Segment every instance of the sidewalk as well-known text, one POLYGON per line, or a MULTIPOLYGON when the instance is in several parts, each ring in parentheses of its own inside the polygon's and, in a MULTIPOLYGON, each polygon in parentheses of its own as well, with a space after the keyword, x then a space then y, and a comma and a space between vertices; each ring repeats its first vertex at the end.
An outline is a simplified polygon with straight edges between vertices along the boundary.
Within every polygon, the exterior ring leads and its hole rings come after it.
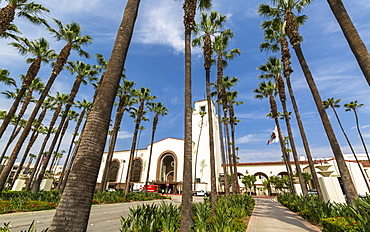
POLYGON ((278 202, 271 198, 259 198, 258 196, 254 199, 256 200, 256 204, 249 222, 248 225, 247 232, 280 232, 280 231, 284 232, 289 231, 300 232, 307 231, 312 232, 321 231, 320 229, 303 219, 283 206, 278 202))

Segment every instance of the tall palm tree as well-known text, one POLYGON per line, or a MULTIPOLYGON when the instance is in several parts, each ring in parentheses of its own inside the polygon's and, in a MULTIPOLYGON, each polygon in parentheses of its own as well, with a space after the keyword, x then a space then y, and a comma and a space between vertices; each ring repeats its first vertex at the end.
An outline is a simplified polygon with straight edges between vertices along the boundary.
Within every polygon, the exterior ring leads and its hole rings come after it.
POLYGON ((137 91, 136 96, 138 100, 139 106, 137 110, 135 108, 134 110, 130 116, 134 118, 135 123, 135 127, 133 135, 132 143, 130 152, 130 156, 128 164, 128 171, 126 176, 125 187, 125 192, 128 193, 129 191, 130 186, 131 174, 132 169, 135 150, 137 140, 137 136, 139 129, 141 121, 146 112, 144 109, 145 104, 149 103, 149 102, 158 97, 150 95, 150 89, 143 87, 141 89, 137 91))
POLYGON ((339 124, 342 131, 351 150, 352 154, 353 154, 358 165, 362 175, 364 179, 368 189, 370 192, 370 187, 368 182, 369 182, 367 177, 366 177, 362 167, 361 166, 350 141, 344 129, 337 113, 335 109, 340 107, 339 103, 341 100, 342 99, 338 99, 334 100, 334 97, 330 98, 326 99, 328 100, 323 101, 323 106, 324 104, 325 109, 332 108, 333 111, 339 124))
POLYGON ((370 55, 365 45, 355 27, 344 6, 342 0, 327 0, 328 3, 335 17, 338 22, 347 41, 361 69, 363 73, 368 84, 370 85, 370 55))
POLYGON ((110 141, 108 149, 108 152, 105 165, 103 174, 100 187, 99 188, 99 192, 103 192, 106 188, 108 180, 108 175, 114 151, 119 130, 120 130, 122 118, 124 114, 126 107, 130 107, 138 102, 134 97, 135 97, 136 90, 133 88, 136 82, 124 80, 124 84, 119 86, 118 92, 117 96, 119 97, 119 101, 118 106, 115 117, 115 120, 112 132, 110 136, 110 141))
MULTIPOLYGON (((48 134, 49 129, 42 125, 42 122, 46 115, 48 109, 55 109, 55 106, 57 103, 53 97, 48 97, 43 103, 41 107, 43 109, 40 114, 37 120, 38 125, 37 123, 34 127, 33 132, 31 136, 31 138, 27 146, 24 155, 28 154, 37 138, 40 133, 44 134, 48 134)), ((34 171, 36 170, 39 163, 41 159, 42 153, 41 155, 39 154, 36 159, 35 164, 33 170, 33 172, 31 172, 30 179, 27 183, 26 186, 26 191, 29 191, 31 185, 30 185, 34 176, 34 171)))
MULTIPOLYGON (((54 110, 54 112, 48 127, 47 132, 40 149, 38 155, 38 160, 40 160, 42 156, 43 160, 44 158, 44 163, 41 165, 47 165, 47 162, 45 162, 45 154, 44 154, 46 146, 52 133, 56 131, 55 130, 54 126, 57 120, 63 106, 68 100, 68 95, 61 93, 57 92, 57 96, 52 99, 56 102, 52 103, 50 107, 54 110), (57 105, 56 107, 53 105, 57 105)), ((32 181, 34 194, 38 191, 39 185, 38 183, 35 183, 37 179, 36 172, 32 172, 29 182, 30 184, 32 181)), ((39 164, 36 160, 37 165, 39 164)))
POLYGON ((32 57, 26 59, 26 62, 30 64, 22 84, 22 86, 16 98, 13 102, 8 112, 8 116, 5 119, 1 125, 0 130, 0 139, 7 127, 11 117, 14 116, 19 104, 27 90, 33 81, 36 77, 41 67, 41 63, 48 63, 53 60, 56 59, 56 55, 55 51, 49 48, 49 43, 45 38, 41 38, 33 41, 29 41, 28 39, 24 38, 20 38, 18 42, 13 42, 9 44, 17 49, 20 54, 25 56, 28 55, 32 55, 32 57))
MULTIPOLYGON (((258 88, 253 90, 254 93, 256 93, 255 98, 258 99, 269 98, 270 106, 271 110, 270 114, 272 118, 274 118, 278 133, 280 145, 283 157, 289 176, 292 187, 293 187, 293 174, 290 163, 290 158, 288 154, 285 146, 283 137, 278 119, 279 114, 278 113, 276 103, 274 96, 275 95, 277 94, 277 90, 275 86, 275 84, 270 81, 266 82, 261 82, 258 87, 258 88)), ((294 191, 294 188, 292 188, 292 191, 294 191)))
POLYGON ((195 22, 196 8, 197 10, 198 5, 200 9, 207 9, 211 8, 211 0, 184 0, 183 8, 184 12, 184 18, 183 22, 184 26, 185 62, 185 72, 184 85, 185 89, 184 98, 185 96, 184 105, 184 152, 183 185, 182 206, 181 213, 180 232, 184 232, 189 231, 193 225, 192 212, 192 108, 191 73, 191 35, 195 22))
POLYGON ((80 108, 82 109, 79 115, 79 119, 77 121, 72 138, 70 144, 68 152, 62 170, 59 181, 57 187, 58 190, 60 190, 63 183, 64 183, 65 177, 66 176, 67 178, 66 171, 67 165, 69 165, 69 163, 73 164, 73 160, 70 160, 72 150, 73 146, 75 143, 75 139, 78 134, 79 128, 85 116, 87 110, 88 111, 91 107, 91 102, 89 102, 85 99, 84 99, 81 101, 77 100, 76 103, 75 107, 80 108))
POLYGON ((236 105, 245 104, 241 101, 236 101, 237 95, 238 95, 238 91, 230 91, 232 92, 227 92, 227 98, 229 113, 229 121, 231 132, 231 140, 232 152, 233 153, 229 154, 232 158, 232 163, 234 170, 234 175, 233 179, 235 187, 234 190, 234 194, 239 194, 239 185, 238 181, 237 164, 237 159, 235 141, 235 125, 236 127, 238 121, 235 116, 234 109, 234 105, 236 105))
POLYGON ((275 57, 269 57, 267 62, 259 67, 258 70, 262 70, 262 74, 258 77, 261 79, 269 79, 274 78, 277 86, 278 90, 279 97, 283 108, 284 118, 286 123, 288 134, 288 138, 290 142, 295 165, 302 192, 304 196, 308 196, 308 191, 303 176, 302 171, 300 167, 298 154, 296 148, 294 138, 291 127, 287 108, 286 103, 285 85, 281 75, 282 70, 282 66, 280 60, 275 57))
POLYGON ((226 141, 227 154, 229 163, 230 175, 232 176, 232 180, 233 192, 236 193, 238 187, 237 184, 237 175, 235 175, 236 172, 234 168, 232 157, 232 149, 231 144, 232 146, 231 137, 229 131, 229 119, 227 115, 227 113, 229 110, 228 93, 232 87, 236 85, 239 80, 235 77, 230 78, 229 76, 223 76, 221 80, 221 91, 220 89, 221 95, 221 101, 224 115, 222 121, 224 124, 225 133, 226 141))
POLYGON ((98 78, 94 76, 98 73, 96 69, 92 69, 91 65, 87 64, 82 61, 69 62, 68 60, 66 68, 72 75, 76 73, 76 78, 71 90, 69 96, 68 100, 60 120, 57 130, 49 148, 45 163, 44 164, 38 177, 34 183, 33 187, 33 191, 37 191, 41 182, 48 163, 50 159, 55 146, 57 143, 59 136, 63 129, 63 126, 67 118, 76 96, 79 90, 81 84, 85 85, 92 81, 96 81, 98 78))
POLYGON ((74 22, 70 24, 66 24, 64 28, 63 24, 58 20, 54 20, 58 27, 58 31, 52 28, 48 28, 54 35, 57 40, 65 40, 67 43, 62 49, 58 56, 50 76, 43 92, 40 96, 28 120, 26 125, 11 154, 8 162, 0 176, 0 191, 3 189, 6 179, 9 174, 19 152, 31 129, 33 119, 35 119, 38 112, 50 89, 56 78, 62 70, 70 54, 71 50, 76 50, 81 55, 88 57, 88 53, 84 52, 81 48, 81 46, 86 44, 91 43, 91 38, 87 35, 81 36, 81 28, 78 24, 74 22))
POLYGON ((37 16, 50 11, 40 4, 36 4, 33 2, 29 2, 29 0, 5 0, 9 3, 5 7, 0 9, 0 35, 4 33, 8 30, 16 15, 19 17, 26 18, 31 22, 35 24, 43 24, 47 25, 46 20, 37 16))
POLYGON ((357 100, 353 101, 349 102, 351 103, 344 104, 345 109, 346 113, 348 111, 353 111, 355 116, 357 130, 364 148, 364 149, 370 163, 370 160, 367 148, 364 140, 360 129, 358 116, 357 111, 357 109, 363 106, 365 104, 359 104, 358 105, 357 100))
POLYGON ((167 115, 168 108, 166 107, 160 102, 156 103, 152 102, 150 103, 148 103, 148 107, 151 112, 155 113, 155 114, 153 118, 152 131, 150 152, 149 154, 149 158, 147 167, 147 173, 145 183, 145 187, 147 187, 148 186, 149 176, 151 164, 152 152, 154 140, 154 138, 156 130, 158 124, 159 116, 162 116, 167 115))
MULTIPOLYGON (((284 26, 283 21, 281 17, 276 17, 271 20, 262 22, 261 26, 264 30, 264 37, 265 41, 260 46, 261 51, 265 50, 268 51, 276 52, 280 50, 281 54, 281 58, 283 66, 283 73, 285 78, 289 93, 292 105, 294 110, 302 141, 309 165, 310 171, 311 172, 314 186, 317 190, 318 196, 323 201, 323 195, 318 181, 318 177, 315 168, 309 145, 298 107, 295 98, 293 90, 290 79, 291 74, 293 71, 290 65, 291 61, 290 60, 291 56, 286 37, 284 30, 284 26)), ((261 4, 258 9, 258 12, 263 15, 272 9, 267 5, 261 4)), ((301 15, 296 17, 296 20, 299 26, 306 21, 307 17, 306 15, 301 15)))
MULTIPOLYGON (((44 87, 44 85, 40 78, 35 78, 31 83, 31 84, 29 87, 28 91, 23 100, 22 106, 18 114, 14 123, 14 125, 15 125, 11 134, 8 141, 9 146, 15 138, 17 133, 17 129, 19 128, 19 123, 25 113, 30 102, 34 101, 33 96, 32 96, 34 91, 36 91, 39 93, 41 93, 43 91, 44 87)), ((19 130, 18 130, 18 132, 19 134, 19 130)), ((6 151, 5 148, 4 151, 6 151)))
POLYGON ((138 11, 140 0, 128 0, 120 27, 119 27, 111 56, 110 61, 105 72, 104 77, 99 86, 99 91, 96 96, 82 135, 74 164, 64 190, 63 195, 51 223, 50 231, 70 231, 72 227, 76 231, 82 231, 86 230, 93 196, 108 131, 111 112, 126 58, 127 53, 131 39, 138 11))
MULTIPOLYGON (((209 16, 206 12, 201 12, 201 20, 199 24, 195 24, 194 30, 196 34, 202 33, 201 36, 193 40, 193 46, 202 46, 203 50, 205 74, 206 78, 206 84, 207 106, 208 122, 209 136, 210 158, 211 184, 211 194, 212 208, 215 209, 215 205, 217 201, 217 193, 216 178, 215 165, 214 142, 213 115, 212 110, 212 105, 210 88, 211 84, 210 79, 210 69, 212 65, 211 63, 213 50, 212 45, 212 38, 217 34, 222 33, 218 30, 222 27, 226 20, 226 16, 222 15, 215 11, 212 11, 209 16)), ((222 32, 224 34, 232 33, 229 31, 231 30, 227 30, 222 32)))
MULTIPOLYGON (((213 48, 217 55, 217 82, 216 86, 217 92, 217 99, 218 119, 219 133, 220 141, 224 140, 222 129, 222 124, 221 103, 221 88, 223 73, 224 68, 228 65, 227 60, 233 60, 235 56, 241 54, 240 50, 237 48, 227 51, 227 47, 229 43, 229 40, 233 37, 233 33, 226 34, 228 35, 223 34, 216 36, 213 44, 213 48)), ((228 199, 230 192, 228 187, 229 185, 227 176, 228 176, 226 161, 226 156, 225 152, 224 143, 222 141, 221 146, 222 160, 223 165, 225 190, 224 188, 226 198, 228 199)))
POLYGON ((357 198, 357 193, 352 180, 347 166, 346 165, 342 152, 331 124, 324 107, 314 79, 302 51, 300 43, 301 39, 298 30, 298 25, 293 11, 297 11, 299 14, 312 0, 301 0, 297 1, 293 0, 272 0, 276 7, 274 10, 267 14, 267 16, 284 16, 285 30, 285 34, 287 35, 299 61, 303 72, 311 92, 318 111, 327 136, 332 150, 336 160, 343 184, 345 194, 347 195, 347 201, 352 204, 352 200, 357 198))

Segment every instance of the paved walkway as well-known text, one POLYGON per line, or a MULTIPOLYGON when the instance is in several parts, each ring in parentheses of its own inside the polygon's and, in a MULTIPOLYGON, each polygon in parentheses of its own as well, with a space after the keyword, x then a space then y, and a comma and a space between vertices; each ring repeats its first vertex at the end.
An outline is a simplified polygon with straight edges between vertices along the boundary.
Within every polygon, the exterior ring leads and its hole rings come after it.
POLYGON ((307 221, 303 219, 299 216, 289 210, 274 199, 270 198, 263 198, 255 197, 256 204, 249 222, 248 225, 247 232, 290 232, 288 231, 300 232, 307 231, 312 232, 321 231, 321 230, 307 221))

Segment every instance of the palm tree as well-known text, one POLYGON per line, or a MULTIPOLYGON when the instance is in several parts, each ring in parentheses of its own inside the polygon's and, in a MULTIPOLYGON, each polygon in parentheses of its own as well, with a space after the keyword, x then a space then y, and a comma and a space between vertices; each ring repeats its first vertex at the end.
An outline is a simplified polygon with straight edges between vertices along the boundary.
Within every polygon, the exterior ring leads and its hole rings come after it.
MULTIPOLYGON (((31 138, 26 148, 25 153, 26 154, 28 154, 33 145, 37 138, 40 133, 45 134, 49 133, 48 132, 48 128, 42 126, 42 122, 46 115, 48 109, 55 109, 55 104, 57 103, 53 97, 48 97, 43 103, 41 107, 43 109, 40 114, 37 120, 37 124, 34 127, 33 132, 31 136, 31 138)), ((29 191, 31 184, 33 178, 35 173, 34 172, 36 169, 41 159, 42 153, 41 155, 39 154, 36 159, 33 171, 31 174, 30 180, 28 181, 26 186, 26 190, 29 191)))
POLYGON ((152 151, 153 147, 154 139, 155 134, 158 123, 159 116, 162 116, 167 115, 168 108, 166 107, 160 102, 156 103, 153 102, 149 103, 148 102, 148 107, 151 112, 155 113, 153 120, 152 129, 151 144, 149 156, 147 173, 145 183, 145 185, 143 186, 147 187, 148 186, 149 176, 151 164, 152 151))
POLYGON ((138 100, 139 104, 139 105, 138 109, 133 108, 134 111, 131 113, 130 117, 133 117, 135 122, 135 127, 133 135, 132 143, 130 152, 130 156, 128 164, 128 170, 125 183, 126 183, 125 188, 125 192, 128 193, 129 191, 131 176, 131 174, 135 150, 137 140, 137 136, 139 129, 141 121, 146 112, 144 109, 145 104, 149 103, 150 102, 154 99, 158 97, 154 96, 150 96, 150 89, 143 87, 141 89, 137 91, 136 96, 138 100))
POLYGON ((4 38, 6 39, 11 38, 15 40, 19 40, 21 38, 18 36, 14 34, 21 34, 21 33, 16 25, 15 25, 11 23, 8 28, 4 33, 0 34, 0 38, 4 38))
POLYGON ((30 55, 34 57, 27 58, 26 62, 30 64, 22 84, 22 86, 16 98, 13 102, 9 110, 7 118, 3 122, 0 128, 0 139, 7 127, 11 117, 14 116, 19 104, 27 90, 30 86, 36 77, 41 67, 41 63, 48 63, 56 58, 56 54, 54 50, 50 49, 48 41, 44 37, 37 40, 31 41, 25 38, 19 38, 20 42, 13 42, 9 44, 17 49, 20 54, 25 56, 30 55))
MULTIPOLYGON (((218 119, 219 133, 220 141, 224 140, 223 138, 222 127, 221 100, 222 96, 221 95, 221 88, 223 73, 223 69, 228 65, 227 60, 233 60, 235 55, 240 55, 241 53, 238 48, 227 51, 227 47, 229 43, 229 39, 233 38, 233 33, 226 34, 228 35, 222 34, 216 37, 213 46, 214 51, 217 53, 217 85, 216 83, 217 89, 217 99, 218 119)), ((226 163, 226 156, 225 152, 224 143, 222 141, 221 146, 222 160, 223 165, 224 177, 228 176, 227 168, 226 163)), ((230 192, 228 187, 229 185, 228 178, 224 178, 225 195, 228 200, 230 192)))
POLYGON ((76 230, 82 231, 86 230, 93 196, 102 156, 109 127, 110 116, 122 73, 133 31, 138 11, 140 0, 128 0, 121 24, 118 30, 110 60, 115 62, 110 62, 107 67, 104 77, 99 86, 99 92, 96 96, 82 135, 74 164, 64 190, 63 195, 51 223, 50 231, 68 231, 72 228, 76 230))
POLYGON ((354 55, 362 71, 368 84, 370 85, 370 55, 365 45, 357 31, 348 14, 341 0, 327 0, 334 15, 339 24, 346 39, 354 55))
POLYGON ((32 122, 35 119, 38 112, 50 89, 56 78, 62 70, 70 54, 71 50, 77 50, 80 56, 81 54, 88 58, 88 54, 81 49, 81 46, 86 44, 91 43, 91 38, 87 35, 81 36, 81 28, 78 24, 74 22, 63 27, 62 23, 58 20, 54 20, 58 27, 58 31, 51 28, 48 28, 54 35, 57 40, 65 40, 67 43, 63 48, 59 54, 54 66, 51 74, 43 92, 40 96, 28 120, 22 133, 15 146, 7 164, 4 169, 0 176, 0 191, 3 189, 6 179, 9 174, 18 154, 22 147, 22 146, 30 131, 31 130, 32 122))
MULTIPOLYGON (((274 84, 270 81, 266 82, 261 82, 258 87, 258 88, 253 90, 254 93, 256 93, 255 98, 258 99, 269 98, 270 105, 271 111, 269 115, 273 118, 274 118, 278 133, 280 145, 283 156, 284 161, 290 178, 291 184, 293 187, 293 174, 290 163, 290 158, 287 152, 284 142, 278 119, 278 113, 276 103, 274 96, 275 95, 277 94, 277 90, 274 84)), ((292 191, 294 191, 294 188, 292 188, 292 191)))
MULTIPOLYGON (((62 183, 64 183, 65 178, 64 176, 68 177, 67 176, 65 173, 70 172, 68 171, 66 172, 67 165, 69 164, 69 161, 71 156, 72 148, 75 143, 75 139, 78 134, 79 128, 83 120, 86 113, 91 107, 91 103, 89 102, 85 99, 84 99, 81 101, 77 100, 76 103, 75 107, 79 108, 83 109, 82 110, 79 115, 79 119, 77 121, 74 131, 69 148, 66 159, 64 163, 62 171, 60 177, 59 182, 57 186, 57 189, 60 190, 62 186, 62 183)), ((71 160, 70 163, 71 164, 73 163, 73 160, 71 160)), ((70 165, 68 166, 69 167, 72 166, 70 165)), ((68 168, 68 169, 69 171, 70 169, 68 168)))
POLYGON ((236 85, 239 80, 235 77, 230 78, 229 76, 223 76, 221 80, 221 91, 220 89, 221 95, 221 101, 223 109, 224 115, 222 120, 221 120, 224 124, 225 133, 227 148, 228 159, 229 161, 230 174, 232 177, 232 184, 234 193, 236 193, 238 187, 237 184, 237 175, 235 175, 236 172, 233 165, 232 156, 232 147, 231 149, 232 142, 230 141, 231 137, 229 131, 229 120, 227 114, 229 110, 228 95, 228 93, 232 87, 236 85))
POLYGON ((232 92, 227 92, 227 101, 229 105, 228 107, 229 109, 229 122, 231 131, 231 135, 232 155, 231 153, 232 158, 232 162, 234 169, 234 177, 233 179, 235 183, 235 187, 234 192, 235 194, 239 194, 239 189, 238 178, 237 167, 236 162, 237 164, 237 159, 239 159, 236 154, 235 137, 235 127, 239 121, 239 120, 236 119, 234 111, 234 105, 236 105, 245 104, 241 101, 236 101, 237 95, 238 95, 238 91, 230 91, 232 92))
MULTIPOLYGON (((320 185, 319 186, 318 177, 314 165, 306 134, 304 128, 294 94, 290 79, 290 76, 293 71, 290 65, 291 63, 290 59, 291 55, 290 52, 284 31, 284 26, 283 21, 281 17, 276 17, 269 21, 264 21, 261 25, 264 30, 264 36, 265 42, 260 45, 261 51, 265 50, 269 51, 276 52, 280 50, 281 54, 281 58, 283 66, 283 73, 285 78, 289 93, 291 101, 293 107, 300 132, 301 137, 309 165, 312 176, 313 182, 318 194, 318 197, 323 201, 323 196, 320 185)), ((259 7, 258 11, 262 16, 266 11, 268 12, 272 9, 267 5, 261 4, 259 7)), ((307 17, 306 15, 301 15, 296 17, 296 20, 299 26, 306 21, 307 17)))
POLYGON ((63 129, 63 126, 68 116, 70 109, 79 90, 81 83, 85 85, 90 82, 97 80, 96 74, 98 73, 97 70, 91 68, 91 65, 87 64, 82 61, 69 62, 68 60, 66 68, 72 75, 76 73, 76 78, 69 95, 68 101, 66 105, 60 120, 59 125, 56 132, 51 144, 47 155, 46 160, 39 174, 39 176, 34 183, 33 191, 37 191, 41 182, 48 163, 50 159, 55 146, 57 143, 59 136, 63 129))
POLYGON ((290 142, 297 173, 303 195, 306 196, 308 195, 307 185, 305 184, 301 168, 300 169, 299 159, 294 140, 290 123, 289 116, 286 104, 286 100, 285 87, 284 82, 281 76, 282 68, 280 60, 275 57, 269 57, 267 62, 259 67, 258 70, 262 70, 262 74, 258 77, 261 79, 269 79, 274 78, 276 82, 281 103, 282 103, 283 111, 288 133, 288 138, 290 142))
POLYGON ((348 109, 345 109, 345 111, 353 111, 355 116, 357 130, 362 142, 364 149, 370 163, 370 160, 367 148, 364 140, 360 129, 358 116, 357 111, 357 109, 363 106, 363 104, 358 104, 356 99, 356 101, 351 101, 350 103, 344 104, 344 107, 348 109))
POLYGON ((346 165, 342 152, 324 107, 319 93, 313 77, 304 56, 300 45, 301 37, 298 31, 298 25, 293 11, 297 11, 299 13, 312 1, 308 0, 301 0, 297 1, 291 0, 286 1, 284 0, 274 0, 273 2, 276 6, 275 10, 266 15, 269 16, 284 16, 285 30, 286 35, 287 35, 299 61, 303 72, 310 89, 321 119, 323 125, 325 130, 331 147, 336 160, 343 184, 345 195, 346 193, 348 201, 351 205, 353 199, 357 199, 357 193, 352 180, 347 166, 346 165))
MULTIPOLYGON (((199 46, 203 45, 204 66, 206 75, 206 84, 207 106, 209 135, 210 157, 211 183, 211 194, 212 208, 215 209, 215 205, 217 201, 217 191, 216 180, 215 165, 214 142, 213 116, 212 109, 212 105, 210 89, 211 84, 210 79, 211 57, 213 52, 212 43, 212 38, 217 34, 221 33, 219 30, 223 25, 226 20, 226 16, 222 15, 215 11, 212 11, 208 17, 208 13, 202 12, 201 17, 201 21, 199 24, 195 24, 194 30, 196 34, 203 33, 201 36, 193 40, 193 46, 199 46)), ((222 31, 222 34, 231 34, 230 30, 222 31)))
MULTIPOLYGON (((34 100, 32 95, 34 91, 36 91, 40 93, 42 92, 44 88, 44 84, 42 82, 40 78, 35 78, 31 83, 31 84, 29 87, 28 91, 23 100, 22 106, 14 123, 14 125, 15 125, 11 134, 8 141, 9 146, 15 138, 19 132, 20 126, 19 128, 19 123, 25 113, 28 106, 31 101, 35 101, 34 100)), ((6 151, 6 149, 3 150, 6 151)))
POLYGON ((184 154, 183 183, 182 206, 181 213, 180 232, 185 232, 189 231, 193 225, 192 212, 192 110, 191 71, 191 35, 195 22, 196 8, 197 10, 198 5, 200 9, 207 9, 211 8, 211 0, 184 0, 183 8, 184 12, 184 18, 183 22, 184 24, 185 58, 185 72, 184 85, 185 89, 184 116, 184 154))
POLYGON ((132 81, 123 80, 124 84, 119 86, 118 93, 117 95, 120 99, 116 113, 115 120, 109 144, 107 157, 102 178, 100 187, 99 188, 99 192, 102 192, 106 190, 106 186, 108 181, 108 175, 114 151, 118 133, 119 132, 122 119, 126 107, 131 107, 132 105, 137 103, 137 100, 134 98, 136 91, 133 87, 136 83, 132 81))
POLYGON ((0 35, 5 33, 6 30, 8 30, 15 17, 16 14, 18 18, 19 17, 25 18, 27 19, 31 22, 35 24, 44 24, 48 26, 45 19, 38 17, 39 14, 43 14, 44 13, 49 12, 49 10, 41 5, 42 4, 36 4, 33 2, 29 2, 29 0, 7 0, 5 1, 9 3, 5 7, 0 10, 0 35))
MULTIPOLYGON (((51 120, 48 127, 46 135, 44 138, 43 142, 39 151, 38 158, 38 160, 40 160, 42 156, 44 159, 44 161, 43 165, 46 165, 46 167, 48 162, 45 162, 45 158, 44 154, 45 148, 49 139, 51 135, 55 130, 54 126, 57 120, 63 106, 68 100, 68 95, 61 93, 57 92, 57 94, 55 98, 52 99, 56 102, 52 103, 50 107, 52 107, 51 109, 55 110, 51 120), (56 104, 57 104, 56 108, 54 108, 55 103, 56 104)), ((33 182, 33 190, 35 194, 38 191, 39 185, 42 182, 38 183, 37 182, 37 177, 35 177, 36 173, 37 172, 33 172, 31 175, 29 183, 33 182)), ((39 164, 36 160, 37 165, 39 164)))
POLYGON ((361 166, 353 148, 347 135, 345 132, 341 122, 337 113, 335 109, 340 107, 339 103, 341 100, 342 99, 338 99, 334 100, 334 97, 330 98, 326 99, 328 100, 323 101, 323 106, 324 104, 325 109, 332 108, 333 111, 339 124, 342 131, 351 150, 351 151, 355 158, 361 172, 369 191, 370 191, 370 187, 368 182, 368 178, 366 177, 364 172, 361 166))

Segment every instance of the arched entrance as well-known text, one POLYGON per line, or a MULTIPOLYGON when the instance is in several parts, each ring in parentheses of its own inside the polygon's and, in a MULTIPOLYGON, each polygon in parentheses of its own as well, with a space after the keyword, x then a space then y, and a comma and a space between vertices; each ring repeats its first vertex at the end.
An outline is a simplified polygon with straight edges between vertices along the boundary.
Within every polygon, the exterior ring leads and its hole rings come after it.
POLYGON ((163 155, 160 162, 160 173, 159 180, 163 182, 171 182, 175 181, 175 159, 173 155, 174 154, 168 153, 164 155, 163 155))

